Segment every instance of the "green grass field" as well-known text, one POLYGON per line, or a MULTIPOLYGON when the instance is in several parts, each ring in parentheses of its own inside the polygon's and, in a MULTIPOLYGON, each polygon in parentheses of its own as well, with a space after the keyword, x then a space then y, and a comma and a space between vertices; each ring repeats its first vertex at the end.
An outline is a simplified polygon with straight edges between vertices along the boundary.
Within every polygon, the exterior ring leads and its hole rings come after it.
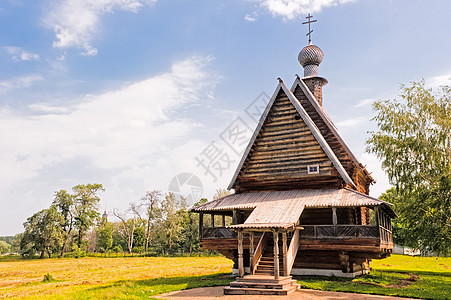
POLYGON ((397 296, 428 299, 451 299, 451 258, 425 257, 414 257, 398 255, 392 255, 391 257, 381 260, 373 260, 371 264, 372 270, 369 274, 353 279, 345 279, 322 277, 305 277, 298 280, 302 288, 361 293, 397 296))
MULTIPOLYGON (((232 262, 223 257, 127 257, 118 258, 45 259, 41 260, 0 259, 0 298, 33 299, 148 299, 155 295, 171 291, 207 286, 227 285, 231 280, 230 273, 232 262), (46 275, 48 280, 43 280, 46 275)), ((372 262, 373 271, 368 275, 351 280, 347 279, 312 277, 297 278, 303 288, 378 294, 433 299, 449 299, 451 295, 451 258, 425 258, 394 255, 390 258, 372 262)))

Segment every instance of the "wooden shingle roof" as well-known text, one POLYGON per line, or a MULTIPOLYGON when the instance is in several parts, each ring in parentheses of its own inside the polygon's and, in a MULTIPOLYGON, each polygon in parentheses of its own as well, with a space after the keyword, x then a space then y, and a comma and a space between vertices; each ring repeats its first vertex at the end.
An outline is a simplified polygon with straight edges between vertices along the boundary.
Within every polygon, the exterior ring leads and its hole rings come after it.
POLYGON ((342 189, 326 189, 304 190, 279 191, 248 193, 233 194, 201 205, 193 208, 192 211, 197 212, 212 212, 229 211, 234 209, 245 210, 253 210, 251 214, 244 224, 255 226, 272 226, 276 224, 283 226, 287 224, 295 224, 299 218, 304 208, 345 207, 369 207, 382 206, 393 217, 397 217, 391 208, 392 204, 350 189, 344 188, 342 189))
MULTIPOLYGON (((355 184, 314 122, 290 89, 279 78, 279 83, 261 118, 240 162, 228 188, 235 188, 240 178, 250 181, 270 181, 275 178, 294 180, 303 176, 302 172, 306 172, 306 160, 301 153, 308 153, 301 147, 310 147, 309 136, 312 141, 318 145, 321 153, 315 155, 323 154, 326 159, 325 166, 327 170, 327 162, 336 170, 337 176, 341 177, 347 185, 356 188, 355 184), (267 162, 263 157, 267 152, 266 148, 268 144, 279 153, 269 153, 267 162), (289 156, 283 157, 280 153, 278 144, 282 146, 285 151, 290 152, 289 156), (290 110, 290 108, 300 118, 296 121, 290 110), (296 140, 296 134, 301 136, 296 140), (251 153, 251 150, 259 153, 251 153), (253 160, 257 155, 258 159, 253 160), (282 104, 277 106, 277 102, 282 104)), ((333 177, 332 172, 327 175, 333 177)), ((321 161, 321 156, 316 156, 321 161)))
POLYGON ((306 106, 306 104, 302 104, 302 101, 298 95, 297 90, 299 88, 302 92, 301 94, 305 97, 309 104, 308 106, 314 110, 314 112, 309 112, 313 120, 313 114, 317 115, 320 118, 315 123, 319 128, 320 124, 319 123, 324 124, 326 128, 321 130, 322 134, 326 139, 329 144, 334 143, 338 143, 340 147, 343 151, 345 155, 341 155, 336 150, 335 153, 342 163, 345 164, 347 158, 354 164, 354 166, 362 170, 368 177, 371 182, 375 182, 375 181, 365 167, 361 164, 347 145, 337 130, 331 119, 327 113, 321 105, 320 105, 315 97, 303 80, 296 76, 296 79, 291 88, 291 91, 296 95, 303 106, 306 106))

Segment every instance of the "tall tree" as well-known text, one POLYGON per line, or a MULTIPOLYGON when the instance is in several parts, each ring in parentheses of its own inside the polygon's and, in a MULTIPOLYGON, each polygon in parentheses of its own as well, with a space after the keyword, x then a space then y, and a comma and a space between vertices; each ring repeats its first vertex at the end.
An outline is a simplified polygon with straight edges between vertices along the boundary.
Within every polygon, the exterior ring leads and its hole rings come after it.
POLYGON ((144 197, 141 198, 141 202, 140 206, 144 209, 145 214, 145 218, 141 216, 141 214, 137 212, 138 216, 145 225, 145 230, 144 234, 145 240, 145 250, 147 253, 150 243, 151 235, 153 226, 155 228, 155 223, 160 222, 162 216, 161 201, 162 203, 161 196, 161 191, 157 190, 154 190, 146 192, 144 197))
MULTIPOLYGON (((131 209, 121 213, 118 209, 113 209, 113 215, 120 219, 121 223, 117 224, 116 230, 126 241, 129 254, 131 254, 132 253, 134 238, 135 229, 137 224, 138 218, 135 212, 131 209), (127 215, 128 211, 133 213, 133 217, 129 219, 128 220, 127 215)), ((133 206, 135 205, 130 205, 133 206)))
POLYGON ((173 193, 168 193, 165 197, 162 207, 163 211, 163 215, 165 218, 164 227, 163 229, 167 239, 168 250, 169 254, 173 252, 173 246, 178 240, 179 235, 182 229, 182 224, 183 216, 177 211, 182 208, 180 202, 177 198, 173 193))
POLYGON ((75 211, 74 212, 74 223, 78 230, 78 235, 77 244, 80 249, 82 245, 83 238, 91 226, 94 225, 95 221, 99 218, 100 214, 98 210, 98 205, 100 201, 99 192, 105 190, 101 184, 88 184, 84 185, 78 185, 73 187, 75 211))
POLYGON ((60 213, 56 209, 53 205, 48 209, 42 210, 29 217, 24 224, 25 230, 20 246, 23 253, 27 253, 32 254, 33 251, 40 252, 40 257, 43 258, 46 252, 50 258, 55 251, 59 251, 62 244, 63 236, 61 226, 63 219, 60 213))
POLYGON ((368 146, 367 151, 373 153, 382 160, 382 165, 391 183, 395 185, 396 190, 385 195, 386 199, 394 202, 396 211, 400 217, 399 224, 402 230, 406 245, 422 250, 429 250, 446 253, 451 249, 451 119, 451 90, 449 86, 442 87, 439 93, 427 88, 424 81, 415 82, 410 86, 401 86, 401 100, 392 100, 378 101, 373 105, 376 115, 373 119, 379 127, 379 131, 371 133, 371 137, 367 142, 368 146))
POLYGON ((8 253, 11 249, 11 245, 6 242, 7 241, 1 240, 0 241, 0 254, 3 254, 8 253))
POLYGON ((63 219, 62 225, 63 235, 63 241, 61 249, 61 256, 65 255, 64 254, 65 248, 68 242, 71 238, 71 236, 74 226, 74 214, 75 210, 74 201, 74 196, 68 193, 66 190, 63 189, 56 192, 54 197, 53 204, 58 211, 60 212, 63 219))

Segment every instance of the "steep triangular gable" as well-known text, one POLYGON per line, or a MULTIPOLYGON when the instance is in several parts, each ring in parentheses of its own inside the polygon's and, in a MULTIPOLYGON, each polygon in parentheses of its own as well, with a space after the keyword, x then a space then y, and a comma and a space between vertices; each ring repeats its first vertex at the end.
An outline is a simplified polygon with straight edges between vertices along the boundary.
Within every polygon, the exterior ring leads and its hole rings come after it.
POLYGON ((333 147, 335 155, 338 157, 341 163, 347 171, 350 176, 352 175, 352 168, 351 163, 356 167, 363 171, 368 177, 370 181, 374 182, 374 180, 366 170, 359 162, 342 138, 327 113, 318 102, 313 94, 302 79, 296 76, 296 79, 291 88, 292 93, 296 95, 301 104, 308 113, 317 126, 321 128, 321 132, 330 146, 338 144, 339 147, 333 147), (308 105, 302 101, 303 95, 308 102, 308 105), (297 92, 297 88, 302 92, 302 96, 297 92))
POLYGON ((331 168, 336 170, 339 176, 349 185, 355 187, 353 182, 316 126, 307 113, 293 94, 281 80, 261 118, 228 188, 235 188, 239 176, 244 179, 254 176, 256 181, 264 181, 280 177, 289 180, 302 176, 302 172, 307 173, 307 165, 310 162, 302 157, 307 153, 313 155, 314 159, 310 164, 320 163, 320 175, 331 175, 331 168), (268 119, 271 111, 275 115, 280 114, 279 109, 284 109, 286 117, 274 117, 276 123, 271 125, 272 120, 268 119), (264 141, 265 136, 271 135, 274 125, 278 126, 277 135, 272 137, 268 143, 264 141), (264 146, 272 145, 274 150, 271 154, 264 146), (284 156, 282 151, 285 151, 291 155, 284 156), (261 160, 266 155, 267 161, 261 160), (276 147, 280 142, 281 148, 276 147), (257 161, 254 156, 259 157, 257 161), (265 126, 265 131, 261 130, 265 126), (321 174, 321 170, 326 173, 321 174))

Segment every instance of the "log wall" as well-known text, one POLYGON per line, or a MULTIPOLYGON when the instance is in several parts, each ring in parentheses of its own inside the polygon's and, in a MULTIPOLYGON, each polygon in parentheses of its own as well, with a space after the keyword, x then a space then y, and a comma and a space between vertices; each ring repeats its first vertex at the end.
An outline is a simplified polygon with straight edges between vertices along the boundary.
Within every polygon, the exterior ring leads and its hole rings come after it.
POLYGON ((240 193, 247 190, 262 190, 300 188, 336 188, 340 186, 341 180, 331 162, 284 92, 281 89, 263 125, 238 177, 240 193), (319 165, 319 174, 308 174, 308 165, 319 165))

